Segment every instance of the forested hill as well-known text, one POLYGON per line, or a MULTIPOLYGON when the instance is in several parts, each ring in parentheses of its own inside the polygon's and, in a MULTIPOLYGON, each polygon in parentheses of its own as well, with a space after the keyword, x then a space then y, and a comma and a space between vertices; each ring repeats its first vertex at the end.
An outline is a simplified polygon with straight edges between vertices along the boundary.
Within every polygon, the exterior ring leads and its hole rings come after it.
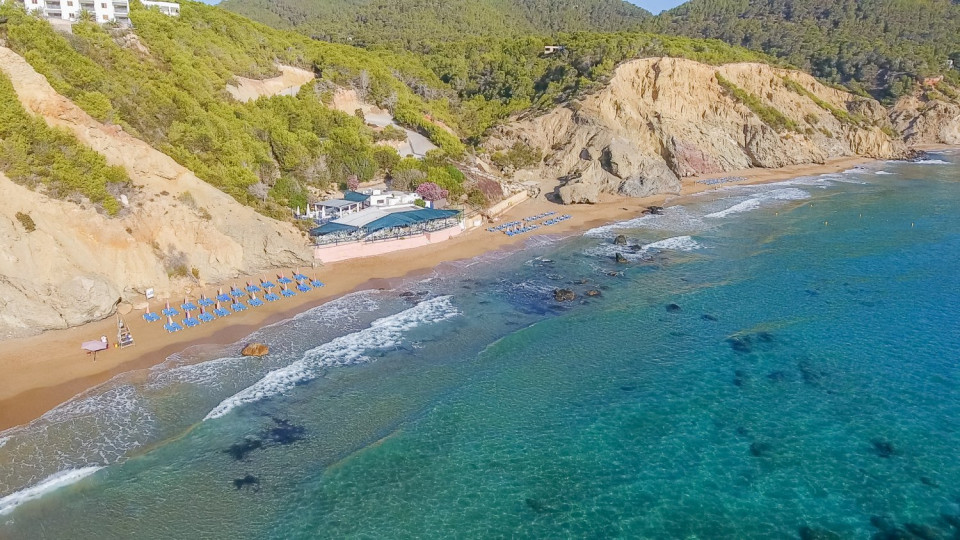
POLYGON ((825 80, 846 85, 856 91, 867 92, 881 99, 890 99, 911 91, 916 80, 943 75, 954 83, 960 82, 960 4, 957 0, 691 0, 681 6, 661 15, 651 22, 657 31, 685 36, 717 38, 729 43, 765 52, 787 60, 792 64, 825 80))
POLYGON ((651 16, 647 11, 621 0, 226 0, 219 5, 224 8, 276 27, 293 29, 323 40, 365 45, 388 43, 414 48, 425 42, 444 42, 470 37, 521 37, 531 34, 578 31, 614 31, 635 29, 651 16))

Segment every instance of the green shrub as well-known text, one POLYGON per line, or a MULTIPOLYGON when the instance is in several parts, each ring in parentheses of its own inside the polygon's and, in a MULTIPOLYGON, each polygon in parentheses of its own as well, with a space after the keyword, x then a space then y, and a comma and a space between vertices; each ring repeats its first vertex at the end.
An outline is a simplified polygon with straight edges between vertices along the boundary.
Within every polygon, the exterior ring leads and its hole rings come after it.
POLYGON ((798 127, 794 121, 786 116, 778 110, 763 103, 761 99, 751 94, 740 88, 717 72, 715 76, 718 82, 727 92, 732 97, 737 101, 745 105, 755 114, 759 117, 762 122, 779 132, 790 131, 798 131, 798 127))
POLYGON ((790 90, 800 95, 808 98, 821 108, 831 113, 841 123, 858 126, 865 126, 868 122, 861 116, 852 114, 845 110, 840 109, 825 101, 820 98, 789 77, 784 76, 782 79, 786 87, 790 90))
POLYGON ((18 211, 15 215, 16 218, 27 232, 32 232, 36 230, 36 224, 32 218, 29 214, 18 211))

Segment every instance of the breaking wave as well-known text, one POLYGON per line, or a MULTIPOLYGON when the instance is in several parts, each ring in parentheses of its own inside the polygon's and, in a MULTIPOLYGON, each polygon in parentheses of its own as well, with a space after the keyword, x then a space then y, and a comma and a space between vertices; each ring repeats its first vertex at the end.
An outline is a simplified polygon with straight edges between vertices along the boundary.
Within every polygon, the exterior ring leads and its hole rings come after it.
POLYGON ((810 194, 800 189, 794 188, 784 188, 762 193, 741 202, 724 210, 705 215, 706 218, 721 218, 731 215, 751 211, 760 207, 763 203, 768 201, 791 200, 803 200, 809 198, 810 194))
POLYGON ((453 317, 461 313, 453 306, 450 296, 441 296, 423 302, 397 314, 376 320, 366 329, 340 337, 306 352, 301 359, 287 366, 271 371, 256 383, 224 400, 207 415, 204 420, 219 418, 237 407, 279 395, 291 389, 300 383, 316 378, 323 368, 361 363, 369 360, 365 353, 372 350, 386 350, 400 345, 404 332, 425 324, 439 322, 453 317))
POLYGON ((97 466, 89 466, 78 469, 74 469, 57 472, 35 485, 15 492, 0 499, 0 515, 8 513, 18 506, 26 502, 37 499, 48 493, 76 482, 94 473, 103 467, 97 466))

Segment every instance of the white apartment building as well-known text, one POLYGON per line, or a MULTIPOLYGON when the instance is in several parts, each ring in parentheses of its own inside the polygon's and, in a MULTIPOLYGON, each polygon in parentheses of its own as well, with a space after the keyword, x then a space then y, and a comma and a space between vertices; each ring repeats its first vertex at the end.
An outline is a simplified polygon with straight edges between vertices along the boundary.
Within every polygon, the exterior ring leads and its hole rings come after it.
MULTIPOLYGON (((121 24, 130 25, 128 0, 12 0, 23 5, 28 11, 37 12, 48 18, 75 21, 79 20, 83 11, 88 12, 97 23, 116 22, 121 24)), ((169 2, 151 1, 143 1, 143 6, 159 9, 162 13, 172 16, 178 16, 180 8, 179 4, 169 2)))

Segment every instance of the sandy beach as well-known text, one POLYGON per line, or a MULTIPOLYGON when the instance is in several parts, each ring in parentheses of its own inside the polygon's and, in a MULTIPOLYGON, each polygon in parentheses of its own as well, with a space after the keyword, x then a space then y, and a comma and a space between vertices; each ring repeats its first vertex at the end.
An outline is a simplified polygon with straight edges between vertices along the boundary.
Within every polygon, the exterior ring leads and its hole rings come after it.
MULTIPOLYGON (((374 257, 327 264, 311 274, 325 283, 325 287, 289 298, 174 334, 168 334, 159 322, 150 324, 143 321, 139 310, 124 317, 136 341, 136 346, 121 350, 113 348, 98 353, 96 359, 80 349, 80 343, 106 335, 113 343, 116 339, 116 321, 114 317, 77 327, 4 342, 0 357, 0 430, 30 422, 61 403, 119 374, 160 364, 172 354, 197 346, 222 346, 235 343, 262 326, 278 322, 355 290, 392 286, 397 280, 429 272, 443 262, 473 258, 489 251, 520 248, 533 234, 511 237, 477 228, 444 243, 374 257)), ((676 198, 719 188, 696 182, 711 177, 746 177, 744 181, 725 186, 774 182, 796 177, 842 171, 873 160, 859 157, 834 159, 825 164, 793 166, 780 169, 752 169, 684 179, 682 193, 635 199, 609 197, 594 205, 562 206, 539 197, 518 205, 501 217, 502 222, 552 210, 570 214, 573 218, 543 231, 544 235, 570 234, 608 223, 635 217, 650 205, 663 205, 676 198)), ((272 275, 244 276, 223 284, 224 288, 262 277, 272 275)), ((204 291, 209 295, 218 288, 212 284, 204 291)), ((154 301, 153 307, 158 310, 162 304, 154 301)), ((289 273, 291 268, 277 270, 289 273)))

